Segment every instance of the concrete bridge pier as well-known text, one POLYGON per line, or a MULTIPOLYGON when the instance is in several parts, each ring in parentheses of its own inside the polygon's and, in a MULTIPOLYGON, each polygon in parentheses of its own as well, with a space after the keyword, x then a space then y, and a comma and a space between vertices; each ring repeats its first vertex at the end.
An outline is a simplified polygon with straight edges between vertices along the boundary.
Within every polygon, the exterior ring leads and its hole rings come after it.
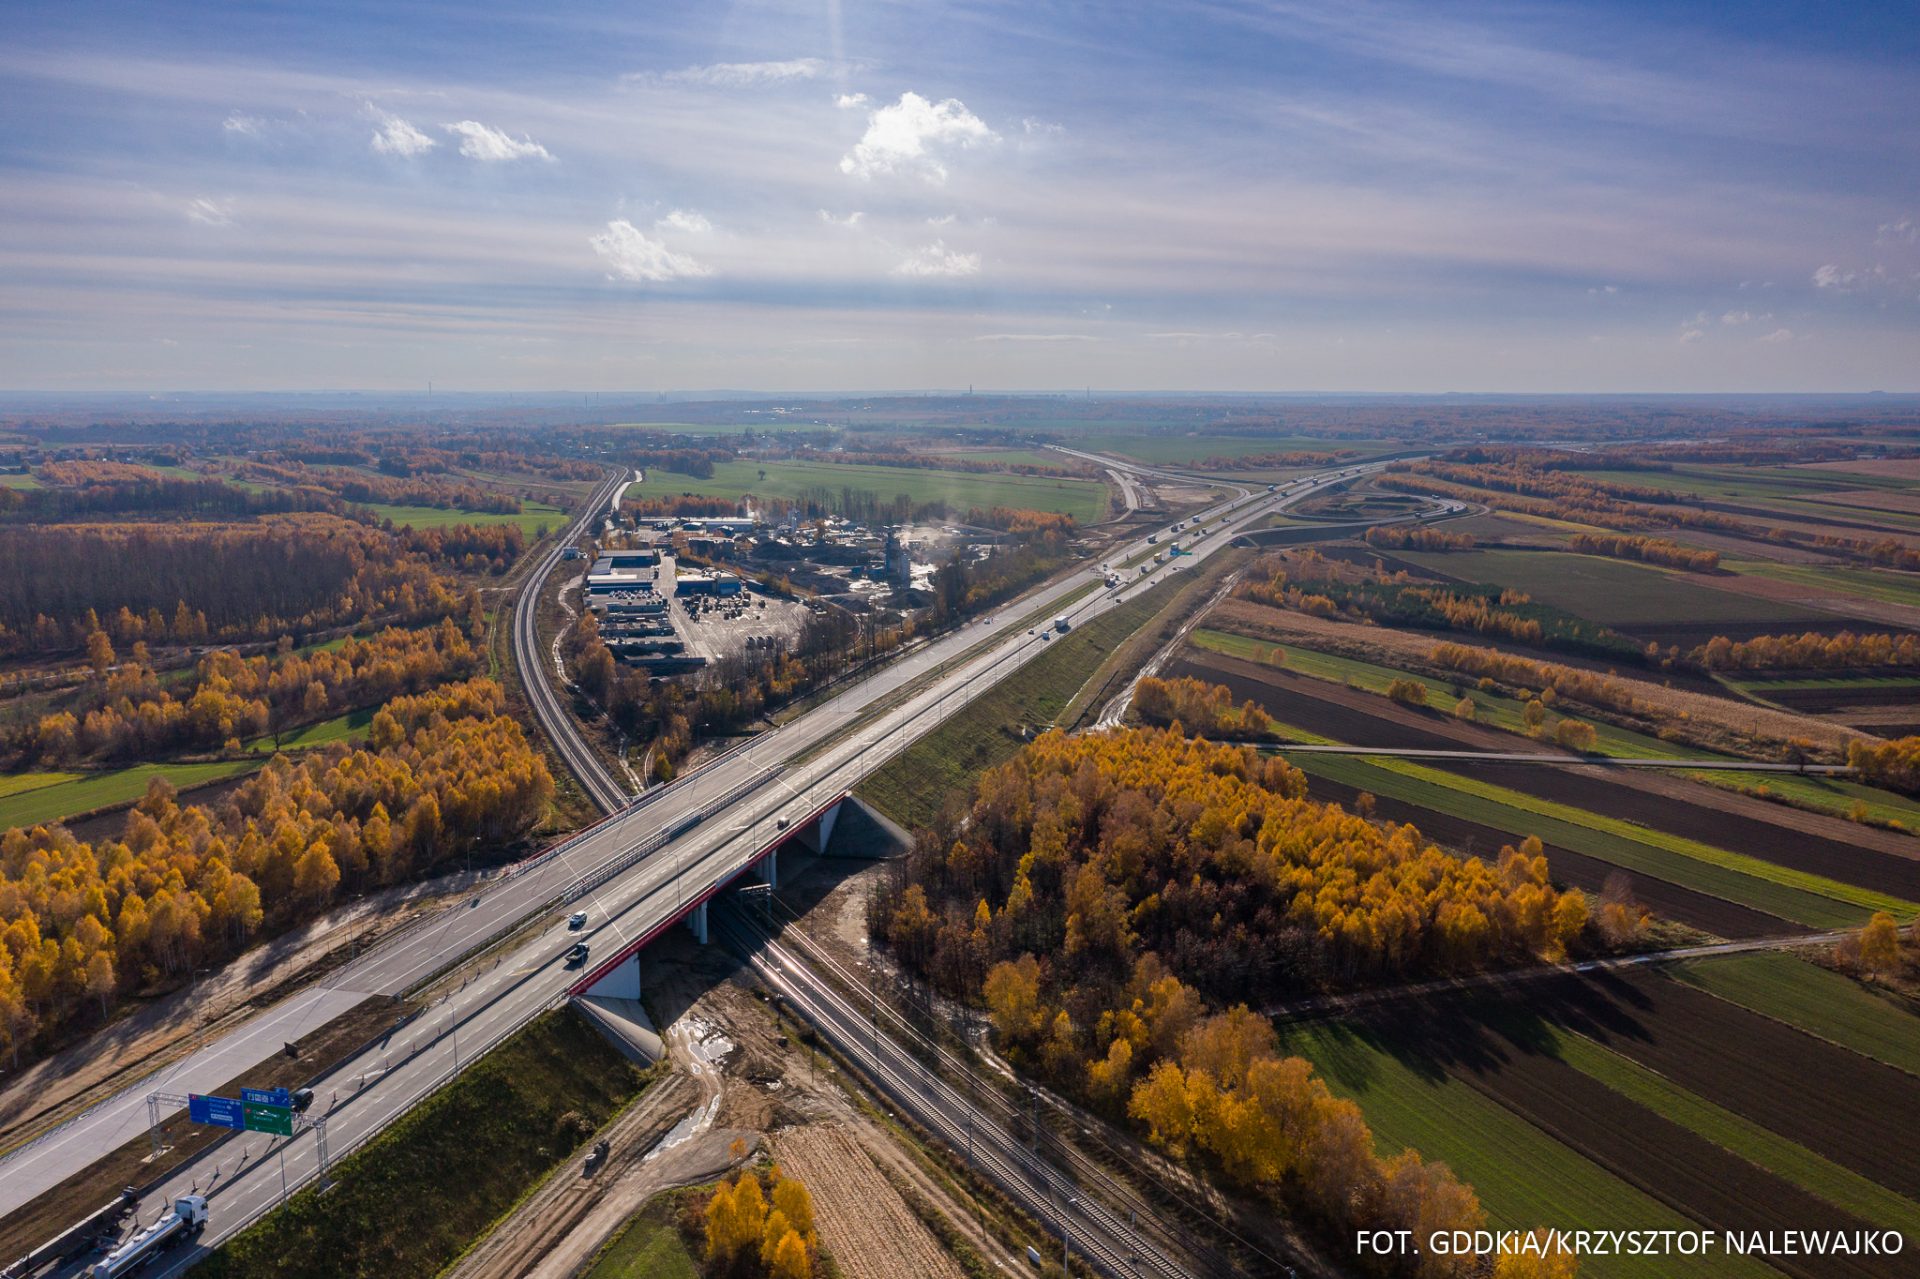
POLYGON ((702 900, 686 917, 687 925, 695 935, 698 942, 703 945, 707 944, 709 939, 708 924, 708 902, 702 900))

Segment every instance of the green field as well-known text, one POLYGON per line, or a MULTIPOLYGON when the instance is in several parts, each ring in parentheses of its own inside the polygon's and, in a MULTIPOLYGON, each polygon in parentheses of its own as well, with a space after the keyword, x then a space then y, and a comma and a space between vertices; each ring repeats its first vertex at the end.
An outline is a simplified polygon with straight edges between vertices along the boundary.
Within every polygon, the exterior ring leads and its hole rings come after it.
POLYGON ((1715 770, 1686 773, 1689 778, 1712 785, 1781 800, 1790 804, 1849 818, 1856 803, 1862 806, 1869 821, 1920 832, 1920 801, 1859 783, 1825 777, 1775 773, 1749 773, 1715 770))
MULTIPOLYGON (((1383 1154, 1411 1146, 1430 1159, 1444 1160, 1478 1195, 1493 1225, 1507 1229, 1602 1227, 1631 1223, 1648 1228, 1687 1228, 1687 1219, 1524 1120, 1453 1075, 1437 1069, 1417 1068, 1378 1045, 1336 1024, 1322 1022, 1281 1025, 1283 1050, 1309 1060, 1332 1090, 1359 1103, 1383 1154)), ((1598 1257, 1582 1258, 1581 1275, 1646 1279, 1643 1259, 1598 1257)), ((1720 1259, 1696 1262, 1690 1270, 1682 1257, 1663 1257, 1663 1274, 1727 1275, 1772 1273, 1757 1266, 1742 1272, 1720 1259)))
POLYGON ((1461 818, 1538 836, 1544 841, 1644 874, 1822 930, 1858 926, 1873 910, 1888 909, 1904 917, 1920 910, 1920 906, 1752 857, 1450 773, 1399 760, 1302 754, 1291 761, 1307 773, 1461 818))
POLYGON ((639 498, 685 494, 734 498, 750 494, 766 498, 799 499, 823 489, 836 497, 842 489, 873 492, 882 502, 904 493, 915 505, 942 500, 958 515, 972 508, 1013 507, 1069 514, 1084 525, 1105 518, 1109 506, 1106 484, 1088 479, 983 474, 915 468, 769 460, 718 462, 711 477, 701 478, 674 472, 650 470, 644 483, 629 488, 628 496, 639 498))
POLYGON ((1920 1006, 1894 993, 1862 983, 1784 953, 1758 953, 1689 961, 1666 970, 1670 976, 1723 999, 1909 1073, 1920 1076, 1920 1006))
POLYGON ((651 1200, 607 1243, 583 1279, 697 1279, 699 1272, 695 1259, 688 1251, 673 1221, 675 1198, 670 1195, 661 1195, 651 1200))
POLYGON ((51 786, 77 780, 83 775, 70 772, 41 771, 0 775, 0 800, 51 786))
POLYGON ((1722 565, 1740 573, 1793 583, 1841 595, 1847 595, 1889 603, 1920 607, 1920 575, 1866 568, 1795 565, 1752 561, 1741 561, 1722 565))
POLYGON ((551 531, 562 528, 567 521, 567 513, 554 506, 523 501, 521 513, 514 514, 431 507, 382 504, 371 504, 368 508, 381 518, 390 520, 397 526, 430 529, 465 524, 480 526, 507 523, 517 523, 530 543, 543 526, 551 531))
POLYGON ((579 1014, 563 1008, 544 1014, 336 1166, 334 1187, 323 1196, 310 1187, 202 1260, 198 1273, 211 1278, 317 1279, 341 1275, 378 1275, 385 1279, 428 1279, 456 1258, 548 1171, 572 1158, 578 1147, 642 1089, 646 1078, 579 1014))
MULTIPOLYGON (((1212 457, 1233 458, 1272 453, 1365 451, 1389 446, 1393 442, 1381 440, 1348 440, 1300 436, 1179 434, 1115 431, 1110 423, 1096 423, 1088 432, 1066 432, 1059 435, 1059 443, 1085 450, 1125 456, 1149 464, 1178 464, 1212 457)), ((1046 428, 1056 430, 1064 423, 1048 424, 1046 428)))
POLYGON ((21 474, 9 473, 0 475, 0 487, 5 487, 19 489, 38 489, 43 487, 40 481, 30 474, 21 474))
POLYGON ((1544 1026, 1555 1056, 1619 1094, 1786 1181, 1869 1222, 1913 1233, 1920 1228, 1920 1205, 1837 1163, 1667 1080, 1664 1076, 1583 1036, 1544 1026))
MULTIPOLYGON (((1476 723, 1524 735, 1526 730, 1521 701, 1478 689, 1476 680, 1463 678, 1459 684, 1362 661, 1293 646, 1285 646, 1202 627, 1189 637, 1194 646, 1266 665, 1276 649, 1285 653, 1281 669, 1322 680, 1352 686, 1383 695, 1396 679, 1414 679, 1427 689, 1430 707, 1438 713, 1448 713, 1462 692, 1476 706, 1476 723)), ((1597 732, 1595 753, 1609 756, 1686 759, 1715 758, 1708 753, 1593 720, 1586 720, 1597 732)), ((1571 715, 1556 718, 1582 719, 1571 715)))
POLYGON ((1523 590, 1538 601, 1608 626, 1629 627, 1637 624, 1832 621, 1833 616, 1792 604, 1711 589, 1702 578, 1630 562, 1564 552, 1481 549, 1467 552, 1395 552, 1396 557, 1453 577, 1523 590))
POLYGON ((105 772, 77 775, 74 779, 6 795, 0 799, 0 829, 51 823, 138 800, 145 794, 151 777, 164 776, 179 790, 259 768, 259 759, 209 762, 144 764, 105 772))
POLYGON ((362 737, 370 724, 375 711, 371 708, 352 712, 300 728, 282 735, 278 747, 271 736, 265 736, 247 743, 247 749, 256 753, 271 754, 277 750, 301 750, 362 737))
MULTIPOLYGON (((1117 647, 1170 603, 1187 583, 1176 577, 1050 642, 1048 651, 1031 661, 873 773, 856 790, 860 796, 909 829, 931 822, 948 795, 968 788, 980 773, 1011 758, 1023 746, 1020 730, 1042 731, 1052 726, 1080 690, 1117 647)), ((1014 642, 1043 643, 1038 638, 1021 636, 1014 642)))

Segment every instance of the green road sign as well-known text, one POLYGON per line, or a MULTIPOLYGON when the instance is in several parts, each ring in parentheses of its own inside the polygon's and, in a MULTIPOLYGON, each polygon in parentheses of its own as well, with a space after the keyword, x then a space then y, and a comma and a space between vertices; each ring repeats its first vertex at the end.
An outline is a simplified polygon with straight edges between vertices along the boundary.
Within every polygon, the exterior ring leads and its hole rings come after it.
POLYGON ((244 1108, 244 1121, 246 1130, 291 1137, 293 1131, 293 1113, 290 1107, 252 1103, 245 1103, 244 1108))

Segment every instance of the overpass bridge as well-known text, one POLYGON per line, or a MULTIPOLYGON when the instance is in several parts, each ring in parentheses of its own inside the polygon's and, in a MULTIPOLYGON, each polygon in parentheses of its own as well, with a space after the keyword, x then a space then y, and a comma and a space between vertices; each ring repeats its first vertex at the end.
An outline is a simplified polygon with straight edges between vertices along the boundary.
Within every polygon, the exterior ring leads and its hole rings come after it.
MULTIPOLYGON (((648 940, 782 845, 786 832, 821 817, 868 773, 1046 650, 1045 620, 1065 615, 1076 627, 1147 590, 1188 561, 1186 557, 1111 590, 1091 564, 903 655, 801 716, 638 798, 592 786, 610 816, 486 885, 462 907, 440 911, 200 1050, 0 1160, 0 1214, 13 1210, 129 1139, 146 1137, 149 1093, 208 1091, 363 999, 430 990, 428 1007, 406 1026, 313 1080, 335 1159, 342 1158, 591 975, 564 967, 564 952, 575 939, 556 905, 589 904, 595 945, 638 954, 648 940)), ((206 1234, 160 1273, 175 1274, 319 1173, 313 1142, 248 1134, 190 1161, 153 1183, 151 1194, 207 1193, 214 1216, 206 1234), (264 1171, 283 1159, 285 1180, 264 1171)), ((1233 535, 1336 478, 1325 472, 1265 493, 1242 492, 1199 516, 1218 531, 1195 544, 1192 560, 1223 550, 1233 535)), ((1121 560, 1150 551, 1143 539, 1108 555, 1121 560)), ((594 760, 582 780, 605 778, 594 760)), ((582 518, 599 514, 598 494, 582 518)))
MULTIPOLYGON (((598 959, 566 991, 573 998, 639 999, 642 987, 640 956, 643 950, 679 922, 688 925, 703 945, 709 940, 708 906, 717 896, 748 874, 756 874, 768 888, 778 888, 778 861, 781 850, 796 843, 816 854, 826 851, 843 804, 851 798, 851 791, 841 791, 799 818, 776 822, 776 834, 757 849, 742 849, 744 855, 723 866, 709 884, 677 897, 670 908, 663 907, 657 919, 641 927, 631 940, 620 942, 615 953, 598 959)), ((570 893, 569 900, 575 900, 587 890, 583 880, 580 894, 570 893)))

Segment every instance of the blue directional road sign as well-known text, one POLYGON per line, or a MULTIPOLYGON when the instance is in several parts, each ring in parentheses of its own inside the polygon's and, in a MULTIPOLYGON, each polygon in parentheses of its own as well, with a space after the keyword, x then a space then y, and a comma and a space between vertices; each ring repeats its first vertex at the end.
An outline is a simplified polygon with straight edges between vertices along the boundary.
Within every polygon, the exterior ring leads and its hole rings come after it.
POLYGON ((240 1130, 246 1129, 245 1112, 241 1102, 232 1098, 194 1094, 190 1094, 188 1111, 191 1122, 240 1130))
POLYGON ((285 1088, 262 1089, 252 1088, 243 1088, 241 1100, 245 1105, 257 1105, 287 1107, 291 1107, 291 1095, 289 1090, 285 1088))

